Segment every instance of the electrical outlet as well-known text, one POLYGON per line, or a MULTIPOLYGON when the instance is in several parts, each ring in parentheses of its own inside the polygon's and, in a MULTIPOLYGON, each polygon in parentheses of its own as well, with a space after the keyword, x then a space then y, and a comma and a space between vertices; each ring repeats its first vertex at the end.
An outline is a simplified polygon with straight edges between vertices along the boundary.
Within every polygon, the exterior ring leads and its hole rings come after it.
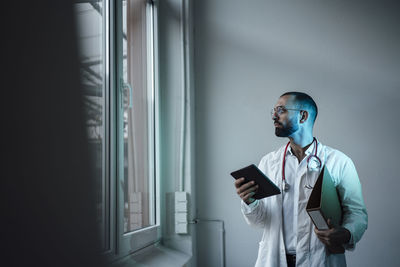
POLYGON ((180 234, 187 234, 188 232, 188 223, 187 219, 188 213, 188 204, 187 193, 185 192, 175 192, 175 233, 180 234))

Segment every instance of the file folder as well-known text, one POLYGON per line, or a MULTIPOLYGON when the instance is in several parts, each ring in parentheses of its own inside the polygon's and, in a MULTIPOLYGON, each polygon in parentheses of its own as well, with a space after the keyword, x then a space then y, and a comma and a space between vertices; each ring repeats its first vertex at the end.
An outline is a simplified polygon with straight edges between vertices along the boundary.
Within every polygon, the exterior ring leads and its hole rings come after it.
POLYGON ((338 193, 331 176, 327 169, 324 166, 315 184, 308 201, 307 205, 306 210, 310 217, 312 221, 318 230, 325 230, 330 229, 327 222, 329 218, 332 225, 341 225, 342 219, 342 209, 338 193))

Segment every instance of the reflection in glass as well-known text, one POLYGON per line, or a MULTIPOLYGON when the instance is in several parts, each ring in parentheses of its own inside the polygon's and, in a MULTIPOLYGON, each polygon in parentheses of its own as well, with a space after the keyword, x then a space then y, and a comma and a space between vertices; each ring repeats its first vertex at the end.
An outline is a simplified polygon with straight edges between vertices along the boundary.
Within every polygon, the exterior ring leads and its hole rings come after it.
POLYGON ((104 5, 104 1, 83 1, 75 4, 75 11, 77 23, 77 29, 79 44, 80 66, 81 80, 83 85, 84 95, 84 104, 86 116, 86 125, 89 141, 90 157, 94 160, 96 179, 96 214, 97 222, 100 227, 102 243, 102 249, 106 250, 106 230, 105 193, 105 166, 104 162, 105 152, 105 134, 104 115, 105 97, 104 50, 105 41, 104 26, 104 13, 103 9, 104 5))

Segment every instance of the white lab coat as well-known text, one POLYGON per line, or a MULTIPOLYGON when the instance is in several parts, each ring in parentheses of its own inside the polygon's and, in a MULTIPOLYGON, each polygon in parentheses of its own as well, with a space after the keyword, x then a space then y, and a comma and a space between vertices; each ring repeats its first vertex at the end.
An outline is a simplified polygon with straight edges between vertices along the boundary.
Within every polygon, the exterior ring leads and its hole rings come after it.
MULTIPOLYGON (((355 244, 359 241, 367 227, 367 214, 362 195, 360 182, 353 163, 350 158, 339 151, 323 145, 318 142, 318 150, 317 155, 328 170, 334 181, 341 200, 343 211, 343 217, 342 226, 349 230, 351 234, 350 245, 345 249, 353 249, 355 244)), ((282 194, 262 199, 248 206, 242 201, 242 212, 248 224, 264 228, 262 239, 259 246, 258 256, 255 267, 287 267, 286 254, 282 226, 282 194)), ((329 254, 324 245, 317 237, 314 231, 314 227, 309 216, 305 210, 311 190, 304 188, 306 181, 304 174, 296 185, 296 190, 300 190, 298 196, 297 232, 296 267, 314 267, 319 266, 327 267, 346 266, 345 254, 329 254)), ((277 185, 282 189, 282 162, 285 145, 279 149, 264 156, 259 164, 259 168, 277 185)), ((314 185, 318 175, 314 175, 311 179, 314 185)))

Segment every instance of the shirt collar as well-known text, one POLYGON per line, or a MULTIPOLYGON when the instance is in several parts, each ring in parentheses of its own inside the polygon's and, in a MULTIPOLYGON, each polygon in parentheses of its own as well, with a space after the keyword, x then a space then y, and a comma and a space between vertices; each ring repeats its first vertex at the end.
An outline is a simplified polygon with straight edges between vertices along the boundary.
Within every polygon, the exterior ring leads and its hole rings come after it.
MULTIPOLYGON (((305 155, 308 156, 312 153, 314 152, 314 148, 317 141, 318 144, 318 140, 317 139, 315 143, 314 140, 312 143, 305 152, 305 155)), ((294 153, 293 153, 290 145, 289 144, 286 155, 294 155, 294 153)))

